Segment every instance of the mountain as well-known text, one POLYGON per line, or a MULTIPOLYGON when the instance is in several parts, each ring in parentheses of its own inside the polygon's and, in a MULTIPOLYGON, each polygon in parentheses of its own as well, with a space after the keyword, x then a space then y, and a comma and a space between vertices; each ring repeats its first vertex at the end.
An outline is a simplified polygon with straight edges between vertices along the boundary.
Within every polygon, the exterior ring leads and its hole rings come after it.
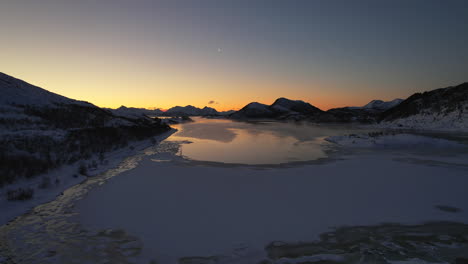
POLYGON ((398 105, 402 102, 403 102, 403 99, 393 99, 395 100, 384 102, 386 101, 378 100, 373 100, 361 108, 365 109, 368 109, 384 111, 394 107, 398 105))
POLYGON ((468 83, 462 83, 462 84, 445 88, 438 89, 422 93, 418 93, 414 94, 396 106, 383 112, 380 118, 381 124, 388 127, 408 128, 417 129, 441 129, 445 130, 458 129, 468 129, 468 83))
POLYGON ((306 102, 298 100, 292 100, 285 98, 279 98, 271 105, 267 105, 256 102, 253 102, 248 104, 238 111, 230 115, 230 117, 236 119, 263 118, 287 120, 298 120, 321 121, 332 120, 333 116, 306 102))
POLYGON ((228 116, 236 112, 235 110, 230 110, 226 111, 218 112, 220 116, 228 116))
POLYGON ((286 110, 290 112, 301 113, 299 114, 309 115, 324 112, 316 107, 315 107, 308 103, 304 102, 300 100, 291 100, 284 98, 279 98, 270 106, 274 110, 278 110, 282 111, 286 110))
POLYGON ((125 146, 131 141, 145 139, 170 129, 167 125, 162 124, 160 120, 142 116, 137 117, 117 116, 110 111, 98 107, 90 103, 71 99, 48 91, 0 72, 0 186, 6 183, 11 183, 19 177, 31 177, 62 165, 76 162, 83 159, 88 159, 94 155, 125 146))
POLYGON ((342 108, 338 108, 330 109, 326 112, 333 116, 335 122, 339 122, 346 123, 350 122, 367 123, 373 123, 377 122, 380 111, 376 111, 367 109, 364 109, 360 107, 344 107, 342 108))
POLYGON ((349 122, 372 123, 376 123, 379 119, 381 113, 400 104, 404 99, 395 99, 391 101, 373 100, 367 104, 361 107, 348 107, 336 108, 328 110, 327 112, 333 115, 337 122, 349 122))
POLYGON ((152 110, 143 108, 137 108, 121 106, 122 107, 120 107, 116 109, 105 108, 106 110, 111 111, 114 115, 119 116, 130 118, 137 118, 152 116, 159 116, 163 114, 164 113, 161 109, 156 109, 152 110))
POLYGON ((270 118, 274 117, 275 113, 270 109, 270 106, 256 102, 251 102, 242 108, 238 111, 230 115, 231 118, 270 118))
POLYGON ((223 115, 215 109, 210 107, 205 106, 204 108, 198 108, 191 105, 188 105, 184 107, 180 106, 176 106, 169 109, 161 115, 168 116, 214 116, 223 115))

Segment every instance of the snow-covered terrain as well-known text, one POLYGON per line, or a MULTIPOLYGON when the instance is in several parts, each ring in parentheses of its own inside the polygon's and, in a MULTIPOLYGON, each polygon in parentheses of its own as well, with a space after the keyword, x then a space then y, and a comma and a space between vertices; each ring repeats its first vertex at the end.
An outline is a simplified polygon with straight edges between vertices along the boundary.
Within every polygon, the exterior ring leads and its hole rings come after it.
POLYGON ((402 99, 393 99, 395 100, 387 101, 377 100, 373 100, 361 108, 366 109, 379 110, 384 111, 394 107, 398 105, 403 101, 405 101, 402 99))
POLYGON ((157 136, 150 140, 146 140, 135 142, 130 146, 107 153, 103 156, 101 162, 98 154, 89 159, 76 162, 72 164, 62 166, 58 168, 37 176, 32 179, 22 179, 3 188, 0 188, 0 219, 0 226, 27 212, 36 206, 53 200, 64 191, 69 188, 84 181, 89 177, 93 177, 110 169, 116 166, 125 158, 135 154, 148 147, 153 146, 168 137, 173 131, 157 136), (34 195, 33 199, 22 201, 9 201, 4 198, 9 190, 20 189, 30 189, 34 190, 34 195), (80 167, 84 165, 86 168, 86 175, 80 174, 80 167))
POLYGON ((378 124, 378 127, 386 128, 413 129, 433 130, 450 131, 468 131, 468 98, 467 101, 455 110, 449 111, 446 108, 436 112, 429 109, 422 110, 420 113, 400 118, 393 120, 383 121, 378 124))
MULTIPOLYGON (((299 165, 248 165, 223 163, 216 160, 191 160, 185 158, 188 141, 180 141, 176 136, 138 154, 142 158, 114 178, 105 173, 73 187, 55 200, 36 208, 31 212, 0 228, 0 254, 10 262, 43 263, 70 263, 79 262, 214 264, 241 263, 265 263, 342 262, 347 263, 357 259, 368 259, 367 263, 401 260, 410 261, 416 259, 427 262, 434 259, 450 263, 468 249, 468 243, 461 239, 468 235, 467 161, 468 154, 459 142, 403 134, 399 135, 370 133, 367 138, 362 137, 361 148, 328 152, 329 158, 321 157, 299 165), (383 148, 366 142, 382 136, 383 148), (395 151, 385 152, 389 145, 395 151), (406 150, 423 149, 420 153, 406 150)), ((304 144, 317 127, 321 129, 314 137, 321 138, 322 132, 335 131, 337 127, 309 126, 282 123, 272 126, 267 122, 250 123, 234 122, 237 129, 246 129, 246 134, 262 136, 261 131, 269 130, 282 136, 272 138, 280 143, 287 136, 299 139, 297 144, 304 144)), ((180 126, 183 137, 203 138, 201 150, 214 153, 205 157, 223 156, 221 150, 208 147, 209 141, 237 142, 231 138, 243 135, 225 126, 230 120, 204 120, 217 136, 210 135, 206 130, 196 132, 195 122, 180 126)), ((273 142, 258 141, 240 145, 253 155, 264 156, 273 142)), ((350 140, 346 137, 335 137, 335 142, 340 142, 345 146, 350 140)), ((321 148, 328 145, 324 142, 309 147, 321 148)))
POLYGON ((4 223, 13 217, 23 213, 31 207, 50 200, 69 187, 83 180, 84 175, 92 175, 98 172, 97 168, 107 168, 107 165, 115 165, 108 156, 125 149, 134 142, 152 138, 171 129, 157 119, 152 119, 146 116, 117 116, 108 111, 86 102, 78 101, 53 93, 0 72, 0 212, 0 224, 4 223))
POLYGON ((261 169, 241 167, 198 165, 189 163, 168 154, 155 155, 143 161, 137 168, 111 180, 107 185, 92 193, 79 203, 79 221, 87 227, 96 230, 121 228, 140 238, 143 248, 141 262, 155 259, 163 263, 173 263, 178 257, 197 256, 217 256, 215 263, 256 263, 265 257, 264 246, 272 241, 314 241, 320 233, 328 231, 331 226, 379 224, 383 222, 416 223, 433 220, 467 221, 468 206, 464 201, 468 198, 464 186, 467 181, 465 168, 454 165, 431 166, 413 161, 408 155, 408 161, 394 160, 394 156, 374 153, 366 156, 350 157, 336 162, 280 169, 261 169), (458 214, 447 213, 434 208, 438 204, 445 204, 462 209, 458 214), (151 207, 144 206, 145 201, 151 201, 151 207), (137 194, 130 190, 139 190, 137 194))
POLYGON ((397 106, 386 111, 382 114, 380 127, 393 128, 436 130, 463 131, 468 131, 468 83, 462 83, 461 85, 438 89, 422 93, 418 93, 414 94, 397 106))
POLYGON ((468 146, 464 144, 445 139, 404 133, 395 133, 382 134, 378 133, 358 134, 354 134, 339 136, 331 136, 326 138, 327 141, 332 142, 345 147, 362 148, 405 148, 409 149, 414 148, 419 148, 440 149, 444 148, 448 149, 452 148, 459 149, 466 149, 468 146))
POLYGON ((0 87, 1 91, 0 104, 1 106, 10 105, 24 105, 47 106, 61 104, 75 104, 85 106, 92 106, 92 104, 82 101, 77 101, 48 91, 39 87, 30 84, 0 72, 0 87))

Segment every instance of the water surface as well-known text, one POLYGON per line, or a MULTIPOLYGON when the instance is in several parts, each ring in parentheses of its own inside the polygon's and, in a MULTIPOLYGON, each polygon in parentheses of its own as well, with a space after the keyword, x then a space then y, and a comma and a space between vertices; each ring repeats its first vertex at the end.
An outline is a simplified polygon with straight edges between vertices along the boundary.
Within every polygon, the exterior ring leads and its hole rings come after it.
POLYGON ((185 123, 173 126, 179 130, 167 140, 182 143, 179 154, 188 159, 200 161, 207 161, 227 163, 250 164, 277 164, 293 162, 314 160, 325 158, 332 145, 323 139, 328 136, 339 135, 346 133, 366 132, 368 130, 356 126, 334 125, 321 125, 306 123, 274 122, 263 121, 253 122, 239 122, 223 119, 194 118, 195 122, 185 123))

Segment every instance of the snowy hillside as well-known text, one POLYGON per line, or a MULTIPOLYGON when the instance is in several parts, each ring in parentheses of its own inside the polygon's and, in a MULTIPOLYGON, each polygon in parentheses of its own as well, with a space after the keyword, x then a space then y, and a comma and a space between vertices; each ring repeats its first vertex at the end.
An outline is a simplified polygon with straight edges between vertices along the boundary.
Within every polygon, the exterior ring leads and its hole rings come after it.
POLYGON ((373 100, 364 106, 360 107, 348 107, 336 108, 328 110, 327 112, 333 114, 337 122, 349 122, 372 123, 376 123, 379 119, 381 113, 400 104, 404 99, 395 99, 391 101, 373 100))
POLYGON ((108 111, 89 103, 75 100, 53 93, 0 72, 0 186, 11 183, 21 177, 30 178, 65 164, 71 164, 84 159, 88 159, 94 155, 104 155, 105 152, 126 146, 130 141, 148 138, 170 129, 167 125, 162 124, 160 120, 142 116, 117 116, 108 111))
POLYGON ((130 126, 143 123, 151 123, 154 121, 144 116, 131 116, 129 115, 117 116, 88 102, 74 100, 54 93, 2 73, 0 73, 0 91, 2 96, 0 98, 0 133, 6 133, 14 131, 39 129, 43 132, 45 130, 65 129, 91 127, 107 127, 130 126))
POLYGON ((466 147, 465 145, 457 142, 444 139, 419 135, 402 133, 394 133, 373 132, 366 134, 354 134, 339 136, 331 136, 326 138, 325 140, 342 146, 356 148, 409 148, 407 149, 416 148, 429 148, 436 149, 457 148, 461 149, 466 147))
POLYGON ((94 106, 91 104, 86 102, 74 100, 48 91, 39 87, 30 84, 0 72, 0 85, 1 91, 0 104, 1 106, 10 105, 24 105, 47 106, 63 104, 74 104, 84 106, 94 106))
POLYGON ((391 101, 373 100, 361 108, 366 109, 379 110, 384 111, 394 107, 398 105, 403 101, 405 101, 402 99, 395 99, 391 101))
POLYGON ((438 89, 422 93, 417 93, 411 96, 397 106, 386 111, 382 115, 380 124, 382 127, 420 129, 449 130, 468 130, 468 83, 464 83, 457 86, 438 89))

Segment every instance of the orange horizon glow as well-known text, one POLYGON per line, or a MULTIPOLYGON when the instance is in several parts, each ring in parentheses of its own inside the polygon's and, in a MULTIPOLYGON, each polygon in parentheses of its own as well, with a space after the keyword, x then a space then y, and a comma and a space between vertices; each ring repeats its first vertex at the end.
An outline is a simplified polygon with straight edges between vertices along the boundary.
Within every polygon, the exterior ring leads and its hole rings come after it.
MULTIPOLYGON (((170 98, 173 92, 176 88, 160 92, 151 92, 151 88, 146 88, 147 92, 142 96, 133 95, 125 89, 117 92, 107 88, 120 86, 111 80, 107 83, 103 80, 97 80, 93 83, 86 81, 82 83, 79 78, 72 82, 68 82, 69 78, 56 78, 44 78, 44 75, 32 73, 28 74, 18 74, 7 72, 6 73, 29 83, 50 91, 73 99, 87 101, 99 107, 116 109, 121 106, 151 109, 159 109, 165 111, 174 106, 184 106, 191 105, 200 108, 207 106, 215 109, 219 111, 238 110, 242 108, 249 103, 254 102, 270 105, 278 98, 283 97, 293 100, 301 100, 306 102, 325 111, 332 108, 351 106, 361 106, 367 104, 371 99, 367 99, 356 95, 352 96, 348 95, 338 95, 312 92, 316 90, 324 90, 333 91, 333 87, 322 89, 321 86, 315 87, 310 85, 311 92, 302 96, 296 92, 296 94, 284 92, 289 90, 282 85, 257 82, 248 85, 244 83, 237 84, 244 87, 248 86, 267 95, 261 96, 239 92, 235 92, 233 83, 228 89, 223 89, 223 91, 233 91, 231 92, 217 93, 217 97, 199 96, 201 97, 173 95, 180 98, 170 98), (208 101, 216 101, 209 105, 208 101)), ((165 80, 167 87, 179 87, 185 83, 172 82, 165 80)), ((121 87, 123 83, 127 85, 131 80, 119 79, 121 87)), ((211 82, 207 82, 193 83, 195 87, 205 85, 211 82)), ((396 99, 394 98, 375 98, 373 99, 391 100, 396 99)), ((213 86, 219 87, 220 83, 214 82, 213 86)), ((298 83, 296 87, 301 87, 298 83)), ((159 83, 164 82, 161 79, 159 83)))

